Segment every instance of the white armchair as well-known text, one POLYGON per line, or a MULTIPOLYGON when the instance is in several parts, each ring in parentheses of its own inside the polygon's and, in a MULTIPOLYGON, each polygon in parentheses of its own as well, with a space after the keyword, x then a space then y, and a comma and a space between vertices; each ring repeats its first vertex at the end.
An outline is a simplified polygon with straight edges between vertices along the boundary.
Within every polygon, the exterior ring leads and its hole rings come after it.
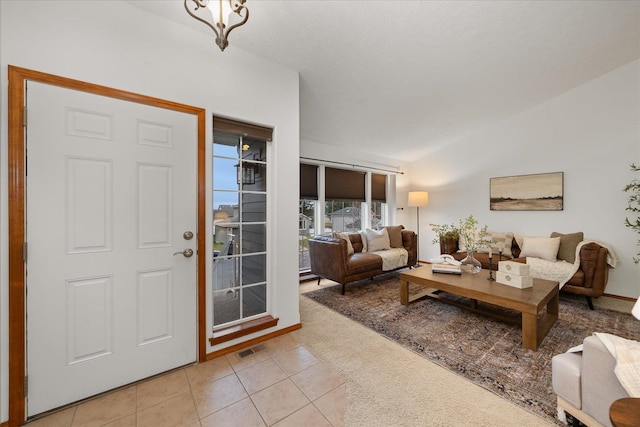
POLYGON ((579 353, 565 353, 557 355, 552 358, 552 385, 557 396, 558 418, 566 423, 566 411, 574 417, 574 424, 576 419, 589 427, 600 426, 612 426, 609 417, 609 409, 612 403, 618 399, 629 396, 618 380, 614 372, 616 360, 605 346, 600 339, 595 336, 589 336, 583 342, 583 351, 579 353))

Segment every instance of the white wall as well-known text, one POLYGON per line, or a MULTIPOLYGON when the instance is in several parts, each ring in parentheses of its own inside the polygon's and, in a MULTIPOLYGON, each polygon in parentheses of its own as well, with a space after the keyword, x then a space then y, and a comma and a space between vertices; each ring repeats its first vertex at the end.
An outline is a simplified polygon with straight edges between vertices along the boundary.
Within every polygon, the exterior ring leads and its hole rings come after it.
MULTIPOLYGON (((1 221, 0 228, 0 409, 0 420, 7 420, 8 400, 7 332, 8 328, 7 219, 7 65, 13 65, 205 108, 207 112, 207 174, 211 172, 210 154, 212 115, 216 114, 275 128, 271 168, 274 173, 269 215, 273 225, 271 253, 272 314, 280 319, 277 329, 299 323, 297 252, 297 211, 298 199, 297 182, 299 158, 299 84, 297 72, 266 61, 231 45, 223 54, 215 45, 212 34, 197 32, 146 12, 129 4, 114 0, 98 2, 76 1, 0 1, 0 74, 1 78, 0 193, 1 221)), ((211 237, 210 220, 205 234, 211 237)), ((207 212, 211 212, 211 200, 207 200, 207 212)), ((273 331, 275 327, 247 338, 273 331)), ((207 324, 212 324, 209 308, 207 324)), ((224 345, 236 344, 237 340, 224 345)))
POLYGON ((635 61, 533 108, 413 163, 410 175, 411 184, 429 190, 429 205, 421 210, 421 260, 439 255, 439 246, 431 243, 434 236, 427 224, 455 222, 471 214, 492 231, 508 231, 531 236, 547 236, 554 231, 565 233, 583 231, 586 236, 612 245, 620 260, 617 268, 610 271, 606 293, 636 298, 640 292, 640 267, 631 260, 637 252, 637 234, 624 226, 628 196, 621 189, 635 177, 628 166, 632 163, 640 164, 640 61, 635 61), (489 211, 489 181, 491 177, 542 173, 546 172, 564 172, 564 210, 551 212, 520 211, 503 212, 489 211))

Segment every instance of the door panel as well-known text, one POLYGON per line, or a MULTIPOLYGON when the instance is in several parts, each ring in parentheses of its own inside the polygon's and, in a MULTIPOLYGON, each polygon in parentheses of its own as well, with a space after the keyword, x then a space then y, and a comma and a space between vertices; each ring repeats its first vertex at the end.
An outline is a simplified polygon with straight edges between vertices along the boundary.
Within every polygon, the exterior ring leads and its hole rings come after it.
POLYGON ((182 256, 183 249, 197 250, 197 241, 185 241, 183 233, 190 230, 197 236, 197 118, 193 115, 29 81, 27 95, 29 120, 27 131, 26 226, 29 251, 27 265, 27 328, 28 412, 30 416, 195 361, 197 356, 196 257, 182 256))

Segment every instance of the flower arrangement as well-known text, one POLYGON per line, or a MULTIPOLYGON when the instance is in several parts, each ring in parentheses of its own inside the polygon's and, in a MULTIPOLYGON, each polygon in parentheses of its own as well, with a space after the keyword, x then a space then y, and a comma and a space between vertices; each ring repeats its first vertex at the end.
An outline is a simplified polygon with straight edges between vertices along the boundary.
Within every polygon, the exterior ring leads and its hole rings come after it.
POLYGON ((468 251, 476 252, 491 242, 488 236, 487 227, 478 228, 478 222, 471 214, 467 218, 459 220, 458 225, 454 223, 441 225, 437 224, 430 224, 431 229, 436 235, 433 241, 434 244, 439 242, 443 239, 450 237, 459 239, 461 245, 468 251))
POLYGON ((491 240, 488 236, 487 226, 480 228, 478 228, 478 221, 471 214, 465 219, 459 221, 458 231, 460 236, 461 244, 465 247, 468 252, 476 252, 491 243, 491 240))
POLYGON ((434 244, 438 243, 442 240, 449 238, 459 239, 459 234, 458 227, 454 223, 450 224, 446 224, 442 225, 434 224, 430 224, 431 230, 437 235, 432 242, 434 244))

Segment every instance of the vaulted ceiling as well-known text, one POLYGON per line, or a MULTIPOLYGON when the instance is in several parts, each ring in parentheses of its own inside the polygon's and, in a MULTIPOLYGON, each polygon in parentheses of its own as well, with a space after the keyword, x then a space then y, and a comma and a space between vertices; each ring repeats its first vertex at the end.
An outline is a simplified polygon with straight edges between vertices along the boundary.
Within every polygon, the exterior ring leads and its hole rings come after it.
MULTIPOLYGON (((420 1, 398 0, 248 0, 249 22, 231 32, 229 50, 240 48, 300 72, 300 139, 338 146, 346 145, 394 159, 411 160, 425 155, 572 89, 640 57, 640 1, 420 1)), ((131 0, 132 4, 212 35, 212 55, 216 49, 212 31, 186 14, 182 1, 131 0)))

